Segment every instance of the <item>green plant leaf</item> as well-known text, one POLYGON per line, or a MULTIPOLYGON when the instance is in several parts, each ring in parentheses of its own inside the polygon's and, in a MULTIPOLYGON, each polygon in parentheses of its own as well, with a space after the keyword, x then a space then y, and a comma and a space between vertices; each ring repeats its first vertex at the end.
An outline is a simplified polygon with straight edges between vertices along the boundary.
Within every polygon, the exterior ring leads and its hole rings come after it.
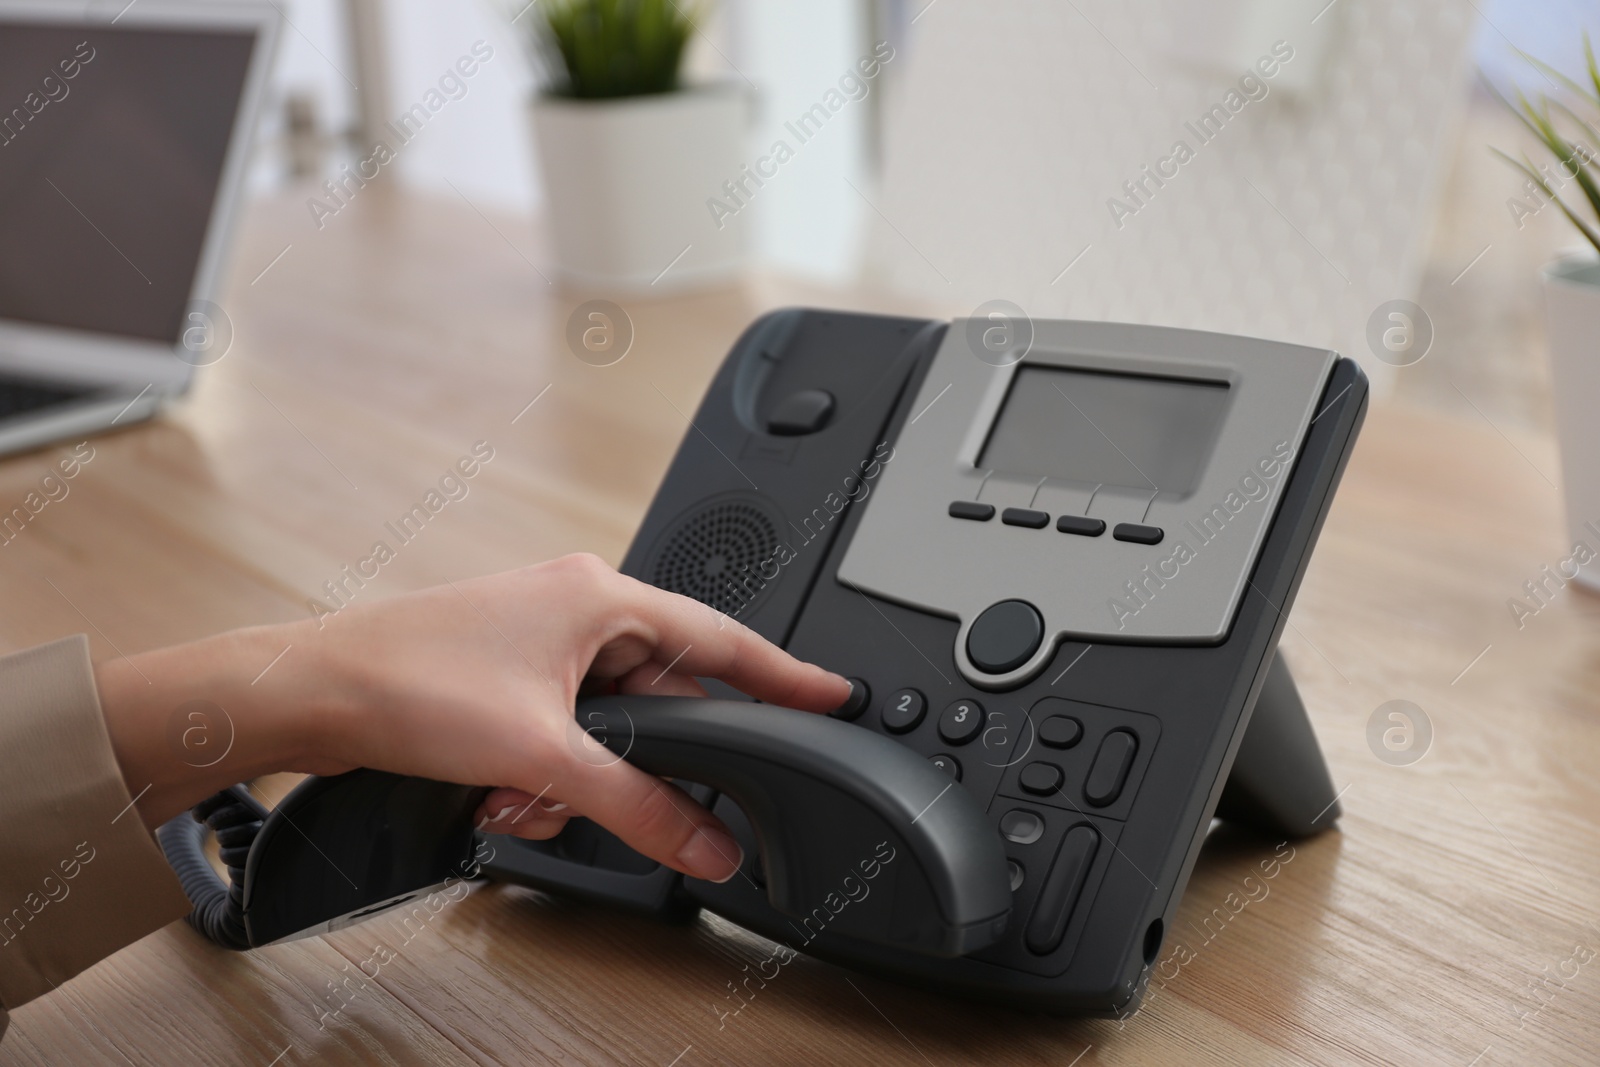
POLYGON ((679 88, 680 72, 687 45, 703 12, 699 4, 686 9, 672 0, 542 0, 540 19, 534 19, 534 33, 547 40, 540 52, 559 59, 560 70, 553 70, 545 91, 578 98, 601 99, 669 92, 679 88))
MULTIPOLYGON (((1594 171, 1600 168, 1593 153, 1600 152, 1600 132, 1564 102, 1542 94, 1532 100, 1520 89, 1516 90, 1515 101, 1509 100, 1488 79, 1483 80, 1489 92, 1553 155, 1563 175, 1577 181, 1590 211, 1600 220, 1600 184, 1594 171), (1565 136, 1552 117, 1552 109, 1571 120, 1580 130, 1596 139, 1580 156, 1578 147, 1565 136)), ((1595 225, 1581 217, 1558 194, 1550 181, 1524 152, 1521 162, 1495 148, 1494 152, 1531 179, 1596 249, 1600 252, 1600 232, 1595 225)), ((1584 35, 1586 64, 1593 90, 1579 83, 1537 58, 1521 53, 1532 66, 1588 102, 1600 108, 1600 72, 1589 37, 1584 35)))
POLYGON ((1579 154, 1579 145, 1567 141, 1571 152, 1563 163, 1578 163, 1579 171, 1575 176, 1582 186, 1591 206, 1600 218, 1600 185, 1596 184, 1592 171, 1597 168, 1597 155, 1600 151, 1600 131, 1562 102, 1549 100, 1548 105, 1566 115, 1568 119, 1588 134, 1591 140, 1583 146, 1584 152, 1579 154))
MULTIPOLYGON (((1524 122, 1556 157, 1563 174, 1567 173, 1573 162, 1579 160, 1577 148, 1566 140, 1555 127, 1549 116, 1550 101, 1544 100, 1538 108, 1524 98, 1519 98, 1525 113, 1523 117, 1524 122)), ((1596 185, 1595 179, 1580 162, 1570 176, 1578 181, 1591 207, 1600 215, 1600 186, 1596 185)))
POLYGON ((1560 209, 1571 222, 1595 248, 1600 253, 1600 234, 1585 221, 1575 214, 1551 187, 1548 182, 1532 165, 1531 161, 1524 155, 1524 161, 1518 161, 1500 150, 1491 148, 1491 151, 1533 180, 1560 209))
POLYGON ((1597 65, 1596 57, 1588 31, 1585 29, 1583 36, 1586 64, 1596 94, 1593 98, 1600 106, 1600 65, 1597 65))
POLYGON ((1518 55, 1533 67, 1550 78, 1559 82, 1597 107, 1600 107, 1600 81, 1593 87, 1585 86, 1547 63, 1519 50, 1518 55))

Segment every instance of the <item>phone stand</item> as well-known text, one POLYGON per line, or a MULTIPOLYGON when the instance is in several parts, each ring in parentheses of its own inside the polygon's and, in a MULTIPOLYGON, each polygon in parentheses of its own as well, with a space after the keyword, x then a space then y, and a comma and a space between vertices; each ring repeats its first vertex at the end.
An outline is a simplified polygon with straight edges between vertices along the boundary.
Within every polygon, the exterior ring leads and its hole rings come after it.
POLYGON ((1276 652, 1263 684, 1215 813, 1217 817, 1280 838, 1305 837, 1331 827, 1342 814, 1328 768, 1295 683, 1280 652, 1276 652))

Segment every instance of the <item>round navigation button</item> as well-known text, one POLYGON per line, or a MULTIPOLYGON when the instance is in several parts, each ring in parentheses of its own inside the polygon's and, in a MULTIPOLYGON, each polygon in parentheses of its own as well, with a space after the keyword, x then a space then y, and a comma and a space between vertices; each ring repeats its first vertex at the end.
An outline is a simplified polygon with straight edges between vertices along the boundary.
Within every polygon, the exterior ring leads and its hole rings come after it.
POLYGON ((893 692, 885 703, 881 716, 884 727, 892 733, 905 733, 915 728, 923 719, 926 709, 926 701, 921 692, 913 688, 905 688, 893 692))
POLYGON ((1011 599, 998 602, 983 611, 973 623, 968 633, 966 647, 968 657, 979 670, 989 674, 1003 674, 1019 668, 1030 659, 1040 646, 1044 633, 1044 623, 1037 609, 1026 601, 1011 599))
POLYGON ((941 738, 950 745, 963 745, 969 743, 978 735, 984 723, 984 710, 977 701, 966 699, 953 702, 944 710, 939 720, 938 731, 941 738))
POLYGON ((954 757, 947 754, 938 754, 930 757, 930 762, 948 774, 958 783, 962 778, 960 763, 954 757))

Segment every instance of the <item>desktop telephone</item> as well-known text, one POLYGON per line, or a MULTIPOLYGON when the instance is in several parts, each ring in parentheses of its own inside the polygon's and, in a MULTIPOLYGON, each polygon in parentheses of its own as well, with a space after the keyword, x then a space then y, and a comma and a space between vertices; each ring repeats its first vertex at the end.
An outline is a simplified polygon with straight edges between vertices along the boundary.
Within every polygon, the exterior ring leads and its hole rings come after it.
POLYGON ((1355 363, 1324 350, 1187 330, 1086 322, 1034 321, 1028 330, 793 308, 759 318, 734 345, 699 410, 620 569, 721 610, 793 653, 852 678, 852 697, 829 718, 759 705, 713 682, 709 698, 595 697, 579 701, 578 722, 595 740, 649 772, 676 777, 729 825, 746 849, 744 870, 721 885, 687 878, 638 855, 588 820, 575 819, 550 842, 494 837, 480 866, 469 819, 482 791, 365 771, 306 782, 270 815, 223 793, 195 813, 233 836, 233 888, 191 863, 203 826, 168 824, 161 836, 192 893, 211 901, 197 924, 238 948, 338 927, 408 899, 449 876, 480 874, 675 917, 705 908, 791 948, 947 992, 1060 1013, 1117 1014, 1135 1006, 1214 815, 1287 837, 1317 833, 1339 818, 1338 798, 1276 642, 1366 409, 1367 382, 1355 363), (307 846, 318 838, 360 860, 362 889, 339 883, 307 846))

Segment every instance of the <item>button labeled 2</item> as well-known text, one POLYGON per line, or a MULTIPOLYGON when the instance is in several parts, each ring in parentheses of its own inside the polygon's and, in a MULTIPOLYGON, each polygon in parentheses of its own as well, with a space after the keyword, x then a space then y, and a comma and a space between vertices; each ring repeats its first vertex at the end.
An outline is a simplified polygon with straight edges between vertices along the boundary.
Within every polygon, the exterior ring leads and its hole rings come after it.
POLYGON ((885 728, 893 733, 905 733, 915 728, 923 719, 926 708, 926 702, 921 692, 913 688, 905 688, 896 691, 889 696, 882 711, 882 721, 885 728))

